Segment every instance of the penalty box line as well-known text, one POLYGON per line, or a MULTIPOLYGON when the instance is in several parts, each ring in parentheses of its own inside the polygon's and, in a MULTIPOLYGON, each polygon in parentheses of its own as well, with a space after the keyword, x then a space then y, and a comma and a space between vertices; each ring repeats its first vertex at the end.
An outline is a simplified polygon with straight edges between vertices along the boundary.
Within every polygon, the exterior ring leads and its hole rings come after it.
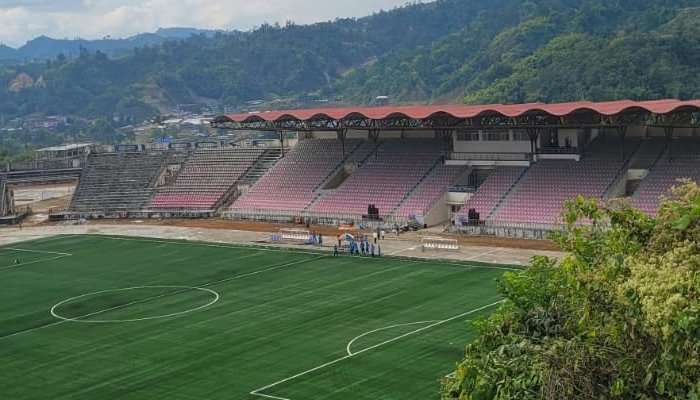
POLYGON ((44 262, 56 260, 67 257, 73 256, 73 253, 36 250, 19 248, 11 247, 4 247, 0 248, 0 252, 7 250, 11 251, 28 253, 37 254, 42 254, 53 255, 53 257, 46 258, 42 258, 22 263, 4 266, 0 266, 0 271, 18 268, 28 265, 44 262))
POLYGON ((366 348, 328 362, 265 386, 254 390, 249 393, 251 395, 269 399, 280 400, 290 400, 292 399, 263 393, 261 393, 274 387, 339 363, 343 361, 357 356, 395 342, 407 337, 414 335, 455 320, 490 308, 505 302, 505 300, 498 301, 454 316, 447 319, 438 321, 425 326, 403 334, 366 348))

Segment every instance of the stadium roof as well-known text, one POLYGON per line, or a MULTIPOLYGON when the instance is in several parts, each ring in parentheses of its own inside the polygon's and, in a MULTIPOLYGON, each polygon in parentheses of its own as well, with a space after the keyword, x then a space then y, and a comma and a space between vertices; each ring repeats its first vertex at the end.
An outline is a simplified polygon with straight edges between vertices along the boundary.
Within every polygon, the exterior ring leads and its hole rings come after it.
POLYGON ((43 148, 36 150, 39 152, 45 152, 66 151, 73 150, 88 147, 92 145, 91 143, 80 143, 76 144, 72 144, 55 146, 43 148))
POLYGON ((597 102, 583 101, 551 104, 535 103, 506 105, 502 104, 480 105, 433 105, 323 108, 271 111, 231 114, 220 116, 214 122, 223 123, 228 122, 241 123, 261 121, 272 122, 295 120, 300 121, 308 121, 318 119, 328 119, 338 121, 353 119, 361 119, 382 120, 396 118, 406 118, 420 120, 441 116, 447 116, 459 119, 472 118, 489 115, 498 115, 509 118, 513 118, 531 114, 543 114, 558 117, 563 117, 585 112, 592 112, 607 117, 622 114, 629 111, 645 111, 653 114, 662 115, 680 111, 700 112, 700 100, 683 101, 675 99, 665 99, 650 101, 638 101, 626 100, 606 102, 597 102))

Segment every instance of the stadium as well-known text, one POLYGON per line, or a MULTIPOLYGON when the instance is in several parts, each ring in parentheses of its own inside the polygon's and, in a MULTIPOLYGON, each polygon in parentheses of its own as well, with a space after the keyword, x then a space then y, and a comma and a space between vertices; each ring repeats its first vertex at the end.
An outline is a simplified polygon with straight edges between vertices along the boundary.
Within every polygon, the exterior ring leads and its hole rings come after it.
POLYGON ((220 142, 179 143, 172 145, 121 145, 107 151, 80 145, 51 148, 27 170, 4 172, 1 183, 3 220, 16 224, 30 210, 14 205, 15 193, 28 186, 72 182, 77 185, 67 208, 51 208, 46 224, 16 229, 1 238, 0 269, 6 289, 1 296, 0 354, 5 361, 0 369, 4 398, 236 399, 360 399, 437 398, 441 380, 454 376, 454 365, 463 355, 463 342, 478 333, 468 322, 488 315, 504 302, 495 282, 506 272, 518 271, 536 254, 564 257, 546 245, 547 236, 564 228, 560 215, 565 202, 579 195, 603 201, 622 198, 653 217, 663 196, 680 179, 700 180, 700 101, 660 100, 503 105, 395 106, 312 109, 221 115, 212 122, 218 129, 270 132, 279 138, 245 145, 220 142))
POLYGON ((360 226, 390 230, 411 225, 422 227, 446 226, 452 232, 542 239, 561 224, 559 217, 564 201, 580 195, 602 199, 629 198, 632 204, 653 216, 660 197, 680 178, 698 179, 699 119, 700 101, 657 100, 645 102, 623 101, 602 103, 580 102, 573 103, 469 106, 461 105, 315 109, 222 115, 212 122, 221 129, 274 132, 280 139, 248 146, 209 142, 163 145, 119 146, 114 153, 91 152, 85 159, 74 196, 67 210, 52 210, 51 219, 215 217, 237 220, 360 226))

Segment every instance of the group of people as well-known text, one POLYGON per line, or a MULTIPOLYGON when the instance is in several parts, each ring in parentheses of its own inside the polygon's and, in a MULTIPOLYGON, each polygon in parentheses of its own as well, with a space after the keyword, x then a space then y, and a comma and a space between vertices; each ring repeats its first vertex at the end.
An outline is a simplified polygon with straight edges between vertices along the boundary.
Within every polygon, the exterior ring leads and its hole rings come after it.
POLYGON ((319 233, 313 232, 312 231, 309 239, 310 243, 311 244, 321 246, 323 245, 323 236, 319 233))
MULTIPOLYGON (((347 250, 350 255, 357 255, 375 257, 382 257, 381 246, 378 240, 378 235, 375 233, 372 241, 369 240, 367 236, 365 236, 358 238, 352 238, 348 240, 347 250)), ((333 255, 338 256, 342 248, 343 249, 341 236, 339 235, 337 244, 334 244, 333 255)))

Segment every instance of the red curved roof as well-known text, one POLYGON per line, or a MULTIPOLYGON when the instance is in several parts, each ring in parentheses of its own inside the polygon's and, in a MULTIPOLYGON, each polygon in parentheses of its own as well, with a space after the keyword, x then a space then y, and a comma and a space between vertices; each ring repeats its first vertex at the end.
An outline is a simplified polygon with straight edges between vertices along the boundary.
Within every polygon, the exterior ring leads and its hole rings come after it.
POLYGON ((484 114, 500 114, 507 117, 516 117, 533 112, 543 112, 555 116, 565 116, 580 111, 592 111, 607 116, 617 115, 627 110, 637 108, 656 114, 666 114, 682 108, 691 107, 700 111, 700 100, 683 101, 675 99, 665 99, 650 101, 636 101, 626 100, 606 102, 594 102, 584 101, 552 104, 536 103, 505 105, 501 104, 485 105, 424 105, 369 107, 346 107, 269 111, 249 113, 242 113, 225 115, 224 118, 233 122, 276 121, 293 119, 305 121, 324 117, 336 120, 342 120, 354 114, 365 118, 379 120, 397 115, 401 115, 414 119, 424 119, 437 114, 447 114, 456 118, 471 118, 484 114))

